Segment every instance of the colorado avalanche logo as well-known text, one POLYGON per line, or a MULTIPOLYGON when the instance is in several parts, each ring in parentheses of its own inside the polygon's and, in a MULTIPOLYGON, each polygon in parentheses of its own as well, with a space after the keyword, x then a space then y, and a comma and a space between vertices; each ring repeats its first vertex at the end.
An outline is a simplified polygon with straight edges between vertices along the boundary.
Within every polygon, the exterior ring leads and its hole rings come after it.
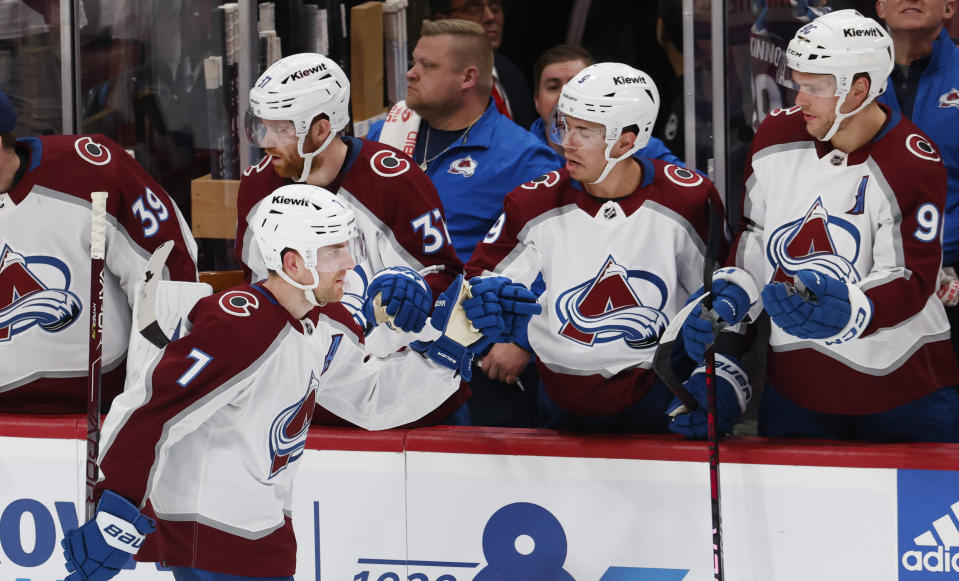
POLYGON ((959 108, 959 90, 953 88, 953 89, 939 97, 939 108, 948 108, 950 107, 959 108))
POLYGON ((269 478, 273 478, 283 470, 291 463, 299 459, 305 446, 315 403, 315 392, 318 386, 318 380, 315 375, 311 373, 307 392, 305 396, 297 402, 281 411, 273 421, 270 430, 270 452, 272 460, 272 464, 269 478))
POLYGON ((657 276, 646 271, 628 270, 609 256, 596 277, 562 293, 556 301, 556 310, 561 323, 559 334, 578 343, 589 346, 594 344, 622 340, 631 348, 640 349, 655 346, 659 337, 668 325, 668 319, 662 311, 667 299, 668 293, 665 283, 657 276), (652 298, 655 306, 645 306, 640 296, 652 298))
POLYGON ((82 310, 82 304, 79 298, 69 290, 71 279, 70 271, 62 260, 48 256, 25 256, 15 251, 5 244, 0 255, 0 342, 9 341, 15 336, 37 326, 48 332, 55 333, 66 328, 78 318, 82 310))
POLYGON ((770 112, 769 115, 774 117, 785 114, 786 115, 790 115, 800 111, 802 106, 797 105, 787 108, 779 107, 770 112))
POLYGON ((797 271, 804 269, 812 269, 846 282, 857 283, 861 277, 854 265, 859 256, 861 240, 859 232, 853 224, 835 216, 830 216, 818 197, 803 218, 784 224, 772 232, 767 248, 767 258, 776 270, 771 281, 790 282, 797 271))
POLYGON ((75 143, 75 148, 80 157, 86 161, 94 165, 101 166, 110 162, 111 156, 109 149, 93 141, 90 137, 85 136, 78 139, 75 143))
POLYGON ((524 189, 533 190, 541 186, 548 188, 557 184, 560 178, 560 175, 558 171, 552 171, 548 173, 540 176, 520 186, 524 189))
POLYGON ((251 315, 253 310, 259 307, 257 296, 247 291, 231 290, 220 296, 219 303, 220 307, 226 312, 232 315, 242 317, 247 317, 251 315))
POLYGON ((394 152, 387 150, 380 150, 371 157, 370 164, 374 172, 383 177, 395 177, 404 173, 410 169, 411 164, 408 159, 397 156, 394 152))
POLYGON ((460 175, 464 177, 470 177, 474 174, 478 164, 469 156, 453 161, 448 169, 448 173, 460 175))

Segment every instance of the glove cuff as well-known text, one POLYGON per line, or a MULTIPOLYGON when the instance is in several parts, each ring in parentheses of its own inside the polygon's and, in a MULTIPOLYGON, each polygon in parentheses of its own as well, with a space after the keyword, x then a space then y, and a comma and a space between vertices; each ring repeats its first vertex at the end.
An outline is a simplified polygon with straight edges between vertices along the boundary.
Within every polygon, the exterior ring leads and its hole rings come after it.
POLYGON ((873 303, 857 285, 846 283, 848 291, 848 299, 850 306, 850 315, 849 320, 843 328, 836 335, 818 340, 827 345, 835 345, 845 343, 862 336, 873 315, 873 303))
MULTIPOLYGON (((460 372, 462 378, 468 382, 471 378, 473 354, 467 347, 444 335, 429 344, 425 351, 426 355, 433 361, 442 366, 460 372)), ((423 352, 425 344, 416 341, 419 345, 410 344, 415 350, 423 352)))
MULTIPOLYGON (((741 413, 745 412, 747 405, 751 399, 752 391, 748 376, 737 359, 719 354, 715 354, 715 374, 717 379, 726 382, 732 389, 735 394, 739 408, 741 413)), ((702 364, 694 370, 691 376, 693 375, 706 373, 705 364, 702 364)))
POLYGON ((763 306, 760 293, 755 281, 745 270, 735 267, 728 267, 716 270, 713 274, 713 280, 724 280, 741 288, 747 295, 750 305, 743 321, 748 323, 756 321, 762 312, 763 306))

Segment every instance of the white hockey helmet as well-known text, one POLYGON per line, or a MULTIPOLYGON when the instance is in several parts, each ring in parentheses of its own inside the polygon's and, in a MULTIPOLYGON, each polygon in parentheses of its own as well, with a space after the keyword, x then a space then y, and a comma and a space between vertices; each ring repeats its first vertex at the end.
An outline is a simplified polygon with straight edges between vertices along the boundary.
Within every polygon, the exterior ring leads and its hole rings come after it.
POLYGON ((550 139, 561 146, 565 133, 565 116, 605 125, 605 156, 607 163, 601 175, 593 184, 603 181, 616 163, 628 158, 648 143, 659 110, 659 95, 655 83, 646 73, 624 64, 608 62, 594 64, 582 70, 563 87, 549 129, 550 139), (614 159, 609 155, 622 133, 623 129, 636 124, 638 130, 633 147, 621 156, 614 159))
POLYGON ((338 132, 344 129, 349 122, 350 83, 345 74, 335 62, 325 56, 314 53, 299 53, 280 59, 268 68, 257 80, 249 95, 250 106, 246 118, 246 130, 249 141, 256 146, 261 146, 268 130, 265 121, 290 121, 297 142, 298 152, 305 162, 302 175, 296 181, 305 181, 313 158, 327 147, 338 132), (323 113, 329 117, 331 128, 330 135, 316 151, 308 153, 303 152, 304 140, 314 118, 323 113))
POLYGON ((840 97, 836 105, 836 120, 822 141, 828 141, 834 136, 842 120, 859 112, 886 90, 887 79, 894 67, 894 50, 892 40, 884 28, 877 22, 853 9, 845 9, 823 15, 800 28, 789 43, 778 75, 780 83, 795 90, 800 88, 792 81, 791 71, 816 74, 827 74, 833 76, 836 85, 835 96, 840 97), (869 92, 861 106, 849 113, 840 113, 840 109, 853 83, 855 76, 861 73, 868 75, 870 83, 869 92))
POLYGON ((312 291, 319 283, 318 271, 333 272, 352 267, 354 260, 358 260, 358 244, 350 244, 345 250, 341 248, 330 249, 326 247, 347 242, 356 242, 358 230, 354 211, 343 201, 335 195, 320 187, 306 184, 291 184, 276 189, 259 203, 250 223, 254 241, 267 269, 274 271, 289 284, 304 291, 310 302, 316 304, 312 291), (313 278, 312 285, 303 285, 292 280, 283 270, 282 254, 288 248, 300 254, 313 278))

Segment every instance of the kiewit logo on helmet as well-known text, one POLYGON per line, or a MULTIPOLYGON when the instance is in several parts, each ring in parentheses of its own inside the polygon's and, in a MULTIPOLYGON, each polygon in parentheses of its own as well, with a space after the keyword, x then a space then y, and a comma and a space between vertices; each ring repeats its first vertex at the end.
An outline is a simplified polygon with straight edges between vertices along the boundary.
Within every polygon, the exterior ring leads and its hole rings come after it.
POLYGON ((635 84, 646 84, 646 79, 642 77, 632 77, 618 76, 613 78, 614 85, 635 84))
POLYGON ((284 84, 290 80, 298 80, 309 76, 318 72, 325 71, 327 67, 325 63, 320 63, 312 67, 295 72, 287 76, 280 84, 284 84))
POLYGON ((277 195, 272 197, 272 203, 277 204, 284 204, 298 206, 308 206, 308 200, 305 198, 291 198, 277 195))
POLYGON ((882 35, 879 29, 875 28, 866 29, 866 30, 855 28, 848 28, 843 30, 844 37, 881 37, 882 35))

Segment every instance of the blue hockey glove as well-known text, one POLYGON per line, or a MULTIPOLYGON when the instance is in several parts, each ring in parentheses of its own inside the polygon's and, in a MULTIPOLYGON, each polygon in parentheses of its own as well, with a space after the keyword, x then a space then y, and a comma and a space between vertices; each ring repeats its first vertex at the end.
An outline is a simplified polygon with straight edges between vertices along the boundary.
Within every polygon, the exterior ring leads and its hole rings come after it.
POLYGON ((78 528, 67 531, 62 542, 67 570, 71 572, 63 581, 105 581, 115 576, 129 559, 131 555, 138 551, 146 536, 156 530, 154 521, 144 515, 132 504, 124 498, 109 490, 105 490, 98 504, 95 517, 78 528))
MULTIPOLYGON (((415 341, 410 344, 411 348, 423 353, 438 364, 460 372, 462 378, 468 382, 471 378, 471 371, 474 354, 480 352, 494 342, 474 327, 461 305, 468 295, 468 286, 461 275, 437 298, 429 324, 442 334, 433 341, 415 341)), ((499 327, 493 323, 489 328, 500 335, 499 327)), ((487 314, 489 320, 495 322, 496 315, 487 314)))
MULTIPOLYGON (((742 321, 749 311, 751 304, 747 292, 737 284, 724 279, 714 280, 713 288, 712 311, 717 316, 719 324, 734 325, 742 321)), ((683 343, 687 354, 692 360, 698 362, 703 360, 705 352, 715 339, 713 322, 703 308, 701 303, 691 311, 682 328, 683 343)), ((703 291, 702 287, 691 296, 689 300, 694 300, 702 295, 703 291)))
MULTIPOLYGON (((758 302, 759 293, 754 280, 745 270, 735 267, 724 267, 713 272, 712 295, 712 308, 710 313, 705 312, 701 305, 695 306, 683 324, 682 333, 685 351, 692 360, 698 362, 702 361, 705 352, 715 339, 716 327, 720 329, 745 321, 749 322, 755 319, 761 311, 761 306, 758 302)), ((705 289, 701 287, 686 300, 688 304, 701 296, 705 289)))
MULTIPOLYGON (((751 398, 751 388, 747 374, 743 371, 741 363, 735 357, 716 354, 716 411, 719 433, 724 434, 730 433, 734 425, 745 410, 751 398)), ((669 430, 691 438, 706 438, 708 428, 705 365, 700 365, 683 385, 700 405, 689 413, 678 398, 674 398, 666 413, 674 418, 669 425, 669 430)))
POLYGON ((499 338, 494 342, 512 342, 522 339, 531 317, 542 312, 542 307, 538 304, 536 296, 524 286, 505 277, 475 277, 470 280, 472 297, 466 300, 463 305, 467 315, 475 326, 488 336, 493 337, 500 321, 495 321, 489 327, 483 327, 482 313, 498 311, 502 325, 499 338))
POLYGON ((767 284, 762 293, 765 308, 774 323, 788 334, 805 339, 826 340, 827 344, 842 343, 860 336, 872 317, 872 303, 856 285, 851 285, 830 276, 811 270, 800 270, 796 276, 796 283, 792 285, 776 282, 767 284))
POLYGON ((390 267, 380 271, 373 276, 369 284, 363 306, 363 312, 368 324, 374 325, 383 321, 384 316, 376 317, 377 300, 388 316, 390 324, 406 332, 418 332, 422 330, 432 305, 432 293, 424 278, 416 271, 407 267, 390 267))

